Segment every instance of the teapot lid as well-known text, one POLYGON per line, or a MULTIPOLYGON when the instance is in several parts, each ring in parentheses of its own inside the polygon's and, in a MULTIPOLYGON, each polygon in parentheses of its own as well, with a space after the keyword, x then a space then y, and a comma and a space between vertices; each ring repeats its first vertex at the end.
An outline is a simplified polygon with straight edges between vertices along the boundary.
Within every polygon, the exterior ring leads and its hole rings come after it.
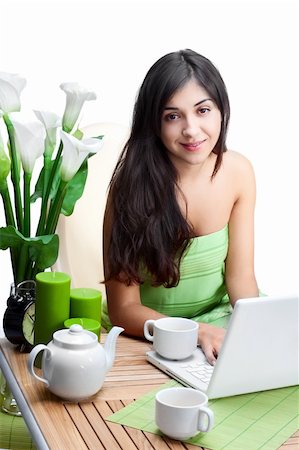
POLYGON ((53 335, 53 339, 54 343, 62 347, 73 348, 77 347, 81 349, 86 348, 92 346, 98 342, 98 336, 94 333, 90 331, 84 329, 81 325, 77 324, 73 324, 69 329, 63 329, 56 331, 53 335))

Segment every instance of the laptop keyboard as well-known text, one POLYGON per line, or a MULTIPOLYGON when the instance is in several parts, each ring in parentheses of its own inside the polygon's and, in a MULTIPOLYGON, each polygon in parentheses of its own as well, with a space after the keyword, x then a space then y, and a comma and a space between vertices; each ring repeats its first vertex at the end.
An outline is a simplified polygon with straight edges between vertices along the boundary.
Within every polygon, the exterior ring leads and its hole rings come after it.
POLYGON ((201 381, 206 384, 208 384, 212 375, 215 366, 211 366, 209 363, 205 362, 197 362, 195 363, 190 363, 181 365, 181 369, 182 369, 201 381))

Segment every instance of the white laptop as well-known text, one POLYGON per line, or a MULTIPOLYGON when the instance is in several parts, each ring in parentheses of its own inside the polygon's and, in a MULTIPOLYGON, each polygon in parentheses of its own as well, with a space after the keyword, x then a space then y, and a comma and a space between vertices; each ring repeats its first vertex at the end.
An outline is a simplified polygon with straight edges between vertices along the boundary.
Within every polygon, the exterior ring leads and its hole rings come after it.
POLYGON ((298 345, 298 296, 263 297, 237 300, 227 330, 223 344, 214 367, 209 364, 200 348, 197 348, 191 357, 178 361, 171 361, 159 356, 155 351, 147 352, 147 360, 184 385, 206 392, 210 399, 291 386, 299 384, 298 345))

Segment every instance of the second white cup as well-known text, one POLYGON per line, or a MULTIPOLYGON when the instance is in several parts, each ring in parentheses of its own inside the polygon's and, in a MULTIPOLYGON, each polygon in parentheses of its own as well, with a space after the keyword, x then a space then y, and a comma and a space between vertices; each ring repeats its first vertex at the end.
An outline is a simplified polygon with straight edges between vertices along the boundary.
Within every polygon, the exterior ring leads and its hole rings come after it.
POLYGON ((144 324, 144 335, 146 339, 152 342, 154 350, 160 355, 165 358, 173 360, 180 360, 191 356, 197 347, 198 337, 198 323, 190 319, 175 317, 168 317, 155 320, 147 320, 144 324))
POLYGON ((156 394, 155 405, 155 421, 160 430, 166 435, 174 439, 181 440, 185 440, 190 438, 201 432, 208 432, 212 427, 214 423, 214 416, 213 412, 208 406, 208 396, 202 392, 189 388, 180 387, 182 388, 170 388, 160 391, 156 394))

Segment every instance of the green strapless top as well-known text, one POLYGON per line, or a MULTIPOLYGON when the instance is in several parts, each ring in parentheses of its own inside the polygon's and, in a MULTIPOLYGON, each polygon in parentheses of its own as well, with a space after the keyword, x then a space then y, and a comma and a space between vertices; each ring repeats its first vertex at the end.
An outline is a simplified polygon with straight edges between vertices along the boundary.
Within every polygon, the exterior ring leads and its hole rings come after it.
POLYGON ((177 286, 172 288, 166 288, 162 286, 156 287, 151 286, 150 279, 140 286, 141 300, 142 304, 148 307, 168 316, 176 316, 192 318, 197 321, 211 322, 216 320, 231 313, 231 308, 227 294, 224 278, 224 262, 226 258, 228 249, 228 224, 223 229, 208 235, 196 237, 192 239, 190 245, 182 259, 180 269, 180 280, 177 286))
MULTIPOLYGON (((193 238, 186 252, 181 261, 180 274, 180 280, 177 286, 172 288, 166 288, 162 286, 156 287, 151 286, 150 279, 145 281, 140 287, 141 300, 142 304, 167 316, 175 316, 186 317, 201 322, 213 323, 214 325, 225 326, 232 309, 228 297, 224 279, 224 270, 225 266, 224 262, 226 258, 228 249, 228 224, 223 229, 208 235, 193 238)), ((102 325, 107 329, 111 329, 111 325, 107 312, 107 306, 104 300, 102 312, 102 325)))

